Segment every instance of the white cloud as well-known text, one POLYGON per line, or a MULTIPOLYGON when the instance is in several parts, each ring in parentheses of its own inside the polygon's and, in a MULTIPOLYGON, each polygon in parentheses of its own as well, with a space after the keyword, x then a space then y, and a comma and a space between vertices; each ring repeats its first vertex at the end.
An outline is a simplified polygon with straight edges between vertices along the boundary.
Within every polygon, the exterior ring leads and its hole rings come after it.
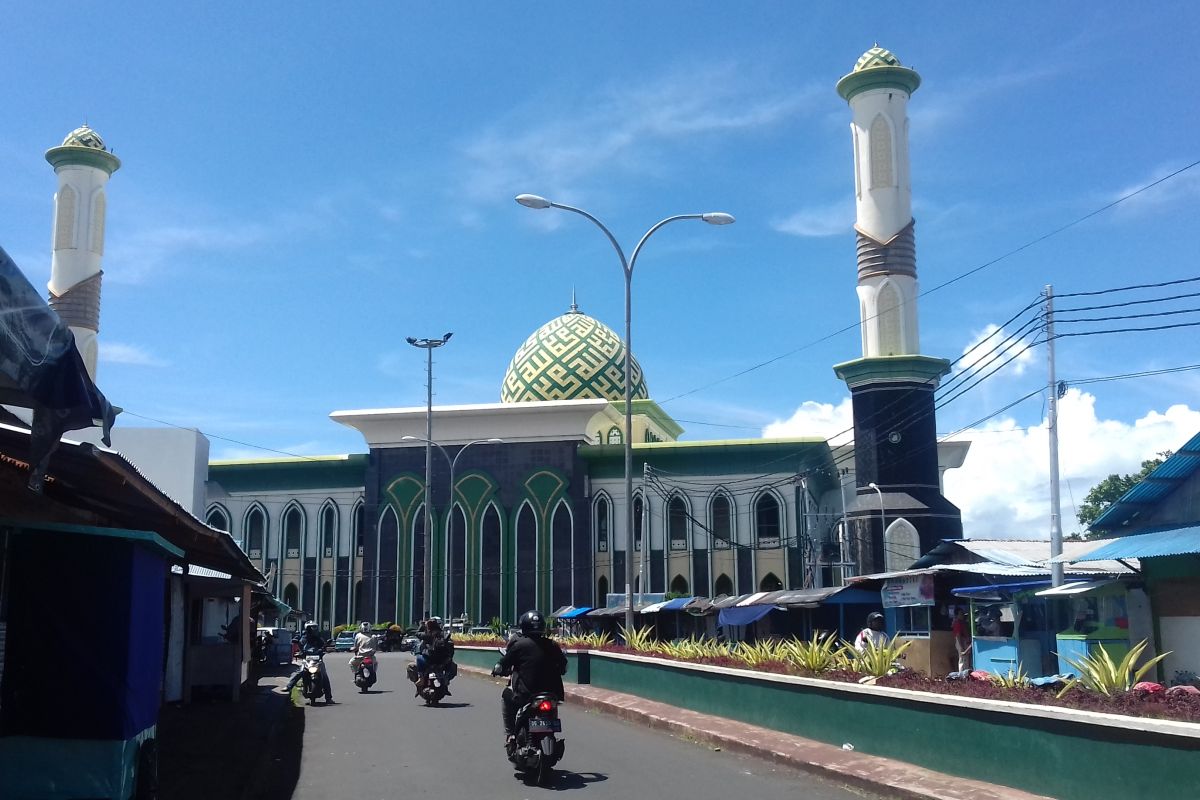
MULTIPOLYGON (((945 479, 945 495, 962 509, 965 536, 977 538, 1047 538, 1049 534, 1049 490, 1048 437, 1045 419, 1037 427, 1021 428, 1009 417, 957 435, 955 440, 971 440, 971 449, 962 468, 947 471, 945 479)), ((1164 450, 1174 450, 1200 430, 1200 411, 1179 403, 1162 412, 1152 411, 1131 423, 1097 417, 1094 395, 1070 388, 1059 406, 1059 438, 1062 527, 1065 535, 1080 529, 1074 511, 1091 487, 1110 474, 1138 472, 1142 461, 1164 450)))
POLYGON ((141 283, 180 257, 192 253, 206 253, 237 250, 263 242, 267 235, 265 226, 252 225, 192 226, 168 225, 145 228, 124 236, 115 237, 108 245, 105 275, 116 282, 141 283))
POLYGON ((822 237, 836 235, 848 235, 852 231, 855 220, 855 209, 853 203, 845 200, 827 206, 802 209, 785 218, 773 221, 770 226, 778 232, 803 237, 822 237))
MULTIPOLYGON (((1170 178, 1122 202, 1117 208, 1118 213, 1129 215, 1152 212, 1200 199, 1200 165, 1170 178)), ((1181 169, 1184 165, 1180 163, 1171 163, 1160 166, 1144 179, 1133 185, 1127 186, 1115 192, 1107 199, 1111 202, 1125 197, 1147 185, 1163 179, 1181 169)))
POLYGON ((994 324, 988 324, 982 331, 975 333, 969 345, 963 351, 963 357, 956 365, 956 370, 961 372, 977 370, 980 376, 1002 369, 1010 375, 1018 376, 1024 373, 1033 360, 1033 353, 1025 337, 1007 341, 1008 336, 1003 329, 994 324), (1010 363, 1002 367, 1008 359, 1012 359, 1010 363))
POLYGON ((665 158, 661 149, 695 136, 762 129, 794 117, 825 89, 812 86, 799 90, 771 91, 733 65, 683 70, 633 87, 622 85, 571 100, 554 96, 543 108, 528 104, 466 142, 463 149, 468 162, 466 194, 488 202, 523 191, 537 191, 551 197, 579 197, 582 184, 595 177, 611 181, 613 172, 660 172, 665 158))
POLYGON ((963 76, 956 84, 942 87, 934 94, 924 96, 920 103, 915 103, 909 112, 914 130, 919 127, 925 135, 945 124, 974 117, 976 106, 985 102, 996 102, 996 97, 1013 94, 1029 85, 1057 76, 1063 70, 1049 65, 1017 68, 963 76))
POLYGON ((167 363, 138 346, 99 339, 99 359, 102 363, 157 367, 167 366, 167 363))
POLYGON ((853 438, 853 420, 851 399, 847 396, 836 405, 805 400, 789 419, 770 423, 762 431, 763 438, 814 437, 827 437, 832 446, 849 443, 853 438))

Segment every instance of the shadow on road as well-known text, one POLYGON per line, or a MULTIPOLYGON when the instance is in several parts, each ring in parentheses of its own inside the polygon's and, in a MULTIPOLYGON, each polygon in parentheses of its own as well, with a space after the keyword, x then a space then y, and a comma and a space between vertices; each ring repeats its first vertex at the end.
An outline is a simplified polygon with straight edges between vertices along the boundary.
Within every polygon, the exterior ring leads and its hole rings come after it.
POLYGON ((470 707, 470 703, 439 702, 436 706, 421 705, 422 708, 445 709, 454 709, 470 707))
POLYGON ((557 770, 553 782, 545 788, 552 791, 562 791, 586 788, 589 784, 607 781, 608 777, 604 774, 592 772, 580 773, 557 770))

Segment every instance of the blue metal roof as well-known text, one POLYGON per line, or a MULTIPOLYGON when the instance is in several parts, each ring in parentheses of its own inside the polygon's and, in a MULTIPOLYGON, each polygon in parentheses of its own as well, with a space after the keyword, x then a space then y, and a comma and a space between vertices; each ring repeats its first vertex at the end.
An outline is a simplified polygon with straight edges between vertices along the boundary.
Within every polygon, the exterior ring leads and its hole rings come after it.
POLYGON ((692 597, 684 597, 682 598, 676 598, 665 603, 659 610, 677 610, 681 609, 696 598, 692 597))
POLYGON ((1013 593, 1040 587, 1045 587, 1051 585, 1051 579, 1015 582, 991 585, 983 585, 955 588, 952 593, 958 596, 967 596, 976 594, 1005 593, 1013 593))
POLYGON ((1200 553, 1200 524, 1161 529, 1151 529, 1108 541, 1075 561, 1091 561, 1119 559, 1124 560, 1200 553))
POLYGON ((1145 478, 1126 492, 1122 497, 1107 508, 1090 527, 1095 530, 1107 530, 1116 529, 1126 525, 1145 509, 1159 502, 1200 469, 1200 433, 1199 432, 1145 478))

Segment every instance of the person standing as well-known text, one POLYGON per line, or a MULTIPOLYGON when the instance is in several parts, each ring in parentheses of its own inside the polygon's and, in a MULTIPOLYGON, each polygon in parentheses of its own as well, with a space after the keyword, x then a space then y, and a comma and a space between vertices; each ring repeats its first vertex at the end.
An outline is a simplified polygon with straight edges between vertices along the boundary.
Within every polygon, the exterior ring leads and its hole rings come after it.
POLYGON ((964 606, 957 606, 952 625, 952 629, 957 655, 957 668, 960 673, 969 668, 972 646, 970 626, 964 606))
POLYGON ((886 646, 889 640, 886 632, 884 615, 879 612, 873 612, 867 616, 867 625, 857 635, 854 642, 854 647, 857 652, 863 652, 870 646, 877 648, 886 646))

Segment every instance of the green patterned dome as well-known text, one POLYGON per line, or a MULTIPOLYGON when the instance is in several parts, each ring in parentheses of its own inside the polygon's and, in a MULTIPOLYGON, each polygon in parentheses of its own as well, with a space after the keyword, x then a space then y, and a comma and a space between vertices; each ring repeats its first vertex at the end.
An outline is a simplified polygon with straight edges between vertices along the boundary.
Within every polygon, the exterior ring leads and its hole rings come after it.
POLYGON ((859 58, 852 71, 857 72, 871 68, 885 66, 893 66, 898 67, 902 65, 898 58, 888 50, 880 47, 876 44, 859 58))
POLYGON ((840 79, 837 84, 837 91, 848 102, 855 96, 865 91, 883 89, 891 90, 898 89, 911 96, 920 85, 920 76, 915 70, 904 66, 894 54, 876 43, 859 58, 851 72, 840 79))
POLYGON ((105 145, 98 133, 85 124, 69 133, 63 141, 62 146, 85 147, 105 151, 105 145))
MULTIPOLYGON (((548 322, 531 335, 517 351, 505 375, 500 400, 505 403, 584 399, 604 399, 618 401, 624 400, 624 343, 611 328, 579 311, 574 302, 569 312, 548 322)), ((641 368, 636 359, 631 359, 632 399, 647 399, 648 395, 641 368)))

